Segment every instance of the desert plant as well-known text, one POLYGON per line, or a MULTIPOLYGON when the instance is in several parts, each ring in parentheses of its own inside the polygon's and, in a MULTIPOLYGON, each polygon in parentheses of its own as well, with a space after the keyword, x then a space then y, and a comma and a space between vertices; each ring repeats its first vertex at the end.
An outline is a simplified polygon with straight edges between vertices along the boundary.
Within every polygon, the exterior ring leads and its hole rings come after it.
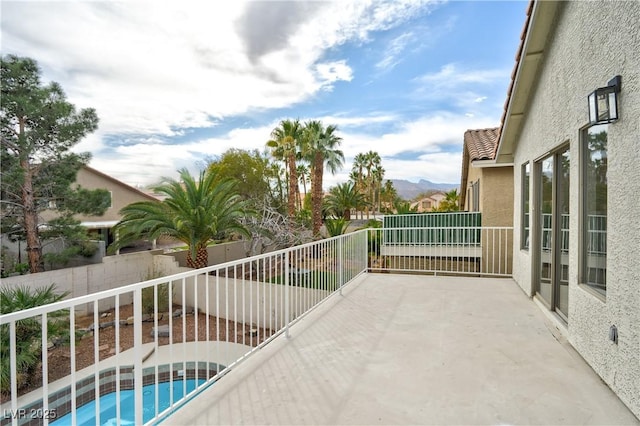
MULTIPOLYGON (((174 296, 173 287, 168 283, 164 283, 157 285, 157 298, 154 292, 154 286, 147 287, 142 289, 142 309, 143 313, 151 315, 154 314, 156 303, 158 307, 157 310, 158 313, 171 312, 171 308, 169 305, 169 292, 171 288, 172 296, 174 296)), ((158 270, 154 267, 148 271, 144 279, 146 281, 162 277, 166 275, 165 271, 158 270)))
POLYGON ((142 289, 142 309, 143 313, 151 315, 154 314, 154 309, 156 305, 158 306, 157 311, 158 313, 171 312, 169 304, 169 283, 157 284, 157 299, 154 293, 154 287, 152 286, 142 289))
POLYGON ((325 226, 330 237, 333 237, 341 235, 345 233, 349 225, 350 221, 346 220, 342 217, 335 219, 325 219, 325 226))
POLYGON ((29 264, 27 263, 17 263, 15 266, 15 272, 17 272, 21 275, 22 275, 26 274, 29 270, 29 264))
MULTIPOLYGON (((368 244, 367 244, 370 256, 380 256, 380 244, 381 232, 377 231, 368 231, 367 238, 368 244)), ((378 220, 374 219, 369 219, 366 223, 361 229, 368 229, 372 228, 374 229, 378 229, 382 228, 382 222, 378 220)))
POLYGON ((191 268, 205 268, 208 264, 207 245, 222 233, 238 233, 248 236, 248 232, 241 222, 248 215, 253 214, 236 190, 236 181, 229 178, 219 178, 214 171, 201 172, 197 178, 193 177, 187 169, 181 169, 180 180, 168 179, 164 183, 154 188, 156 192, 168 196, 162 202, 152 201, 136 202, 128 205, 121 210, 122 219, 114 228, 114 232, 119 232, 119 239, 109 247, 114 250, 142 238, 153 239, 163 236, 169 236, 188 245, 187 266, 191 268))
MULTIPOLYGON (((13 379, 17 381, 18 388, 23 388, 31 383, 41 361, 41 349, 42 331, 41 318, 37 316, 21 320, 16 322, 16 353, 17 377, 13 379)), ((34 289, 27 286, 18 286, 12 287, 4 286, 0 288, 0 314, 7 314, 22 310, 53 303, 61 300, 67 296, 69 292, 57 293, 55 283, 51 285, 34 289)), ((0 329, 0 391, 4 393, 9 392, 12 378, 10 372, 10 343, 9 324, 1 324, 0 329)), ((69 331, 68 322, 64 319, 69 317, 67 309, 48 313, 47 330, 47 336, 50 341, 69 342, 69 331)))

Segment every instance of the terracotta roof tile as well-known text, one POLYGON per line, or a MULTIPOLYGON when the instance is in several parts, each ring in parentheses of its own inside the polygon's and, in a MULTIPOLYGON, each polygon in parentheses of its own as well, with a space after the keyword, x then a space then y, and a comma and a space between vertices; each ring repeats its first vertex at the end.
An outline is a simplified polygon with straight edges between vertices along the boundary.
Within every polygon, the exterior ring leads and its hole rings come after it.
MULTIPOLYGON (((526 17, 520 37, 520 43, 515 56, 515 63, 511 75, 511 80, 507 92, 507 96, 504 104, 500 127, 500 131, 506 122, 509 106, 513 92, 516 77, 521 58, 524 48, 524 46, 529 28, 529 26, 534 5, 536 0, 530 0, 526 12, 526 17)), ((495 156, 498 148, 497 142, 494 147, 494 151, 492 155, 492 160, 495 156)))
POLYGON ((495 157, 495 150, 498 140, 500 129, 501 128, 497 127, 493 128, 471 130, 467 130, 464 135, 464 144, 469 153, 469 158, 471 161, 478 160, 493 160, 495 157))

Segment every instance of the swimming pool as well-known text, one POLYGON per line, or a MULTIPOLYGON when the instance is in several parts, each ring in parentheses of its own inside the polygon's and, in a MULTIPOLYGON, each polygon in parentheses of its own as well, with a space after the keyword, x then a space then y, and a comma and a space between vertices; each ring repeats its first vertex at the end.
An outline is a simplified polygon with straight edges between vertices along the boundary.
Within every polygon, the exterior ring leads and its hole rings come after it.
MULTIPOLYGON (((120 425, 135 425, 134 397, 134 390, 121 390, 120 395, 120 425)), ((116 425, 116 392, 100 396, 100 425, 116 425)), ((155 384, 143 386, 143 423, 151 420, 155 415, 155 384)), ((97 424, 95 417, 95 401, 92 401, 76 409, 76 424, 80 426, 92 426, 97 424)), ((158 398, 159 406, 158 413, 170 407, 170 382, 158 383, 158 398)), ((173 397, 174 403, 183 397, 184 385, 182 380, 173 380, 173 397)), ((56 426, 71 425, 72 419, 71 412, 54 421, 56 426)), ((187 394, 196 388, 196 379, 186 379, 187 394)), ((198 379, 198 385, 204 383, 205 379, 198 379)))

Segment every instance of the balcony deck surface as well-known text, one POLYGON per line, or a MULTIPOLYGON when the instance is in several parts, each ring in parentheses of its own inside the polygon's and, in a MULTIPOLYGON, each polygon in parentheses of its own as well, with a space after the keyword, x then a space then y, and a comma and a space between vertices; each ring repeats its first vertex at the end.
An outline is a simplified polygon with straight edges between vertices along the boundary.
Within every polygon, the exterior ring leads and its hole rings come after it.
POLYGON ((465 278, 383 274, 367 274, 346 286, 342 296, 335 295, 291 328, 291 337, 280 336, 174 413, 163 424, 564 424, 640 424, 634 416, 566 341, 541 311, 511 279, 465 278))

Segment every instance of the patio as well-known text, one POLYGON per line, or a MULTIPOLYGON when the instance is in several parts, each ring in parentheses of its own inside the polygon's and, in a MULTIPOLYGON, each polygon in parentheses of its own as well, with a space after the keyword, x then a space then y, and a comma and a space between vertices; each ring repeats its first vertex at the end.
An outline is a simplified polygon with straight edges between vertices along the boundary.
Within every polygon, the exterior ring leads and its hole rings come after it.
POLYGON ((447 277, 387 274, 364 274, 344 288, 343 295, 335 294, 292 327, 289 340, 282 334, 179 409, 163 423, 169 424, 640 424, 638 420, 584 361, 532 301, 526 297, 512 279, 447 277))

